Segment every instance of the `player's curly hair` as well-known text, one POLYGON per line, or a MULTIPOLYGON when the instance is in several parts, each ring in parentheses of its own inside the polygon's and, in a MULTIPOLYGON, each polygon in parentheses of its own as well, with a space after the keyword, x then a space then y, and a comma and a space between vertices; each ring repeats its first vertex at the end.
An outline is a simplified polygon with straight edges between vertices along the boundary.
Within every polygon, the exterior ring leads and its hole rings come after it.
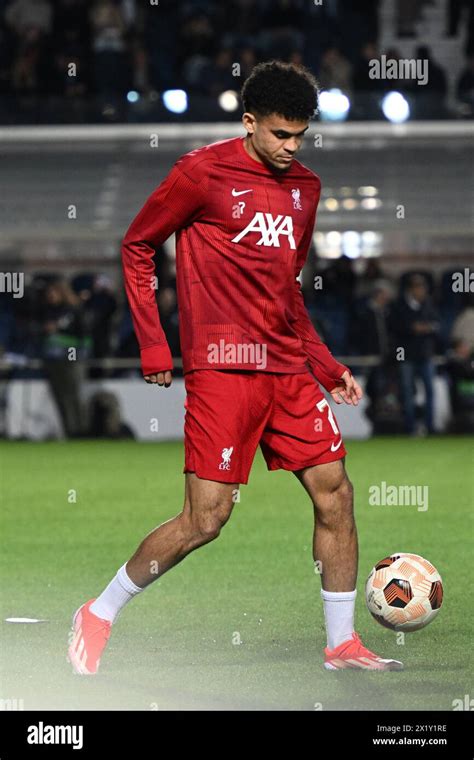
POLYGON ((317 113, 318 103, 318 82, 311 72, 302 65, 273 60, 256 65, 244 83, 240 93, 245 112, 250 112, 261 117, 276 114, 282 116, 289 121, 303 121, 311 119, 317 113))

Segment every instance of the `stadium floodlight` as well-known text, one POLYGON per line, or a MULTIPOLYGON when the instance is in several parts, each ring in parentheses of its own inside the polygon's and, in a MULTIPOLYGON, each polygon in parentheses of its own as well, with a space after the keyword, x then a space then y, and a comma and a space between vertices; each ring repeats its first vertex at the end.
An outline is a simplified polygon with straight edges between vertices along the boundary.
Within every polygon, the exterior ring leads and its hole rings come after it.
POLYGON ((339 246, 341 242, 342 236, 340 232, 336 231, 331 231, 327 233, 326 237, 326 241, 329 246, 334 247, 339 246))
POLYGON ((342 235, 342 250, 344 255, 350 258, 359 258, 361 251, 361 237, 359 232, 351 230, 345 231, 342 235))
POLYGON ((164 105, 170 112, 180 114, 185 112, 188 107, 188 99, 187 94, 184 90, 178 89, 164 91, 162 96, 164 105))
POLYGON ((396 91, 392 91, 383 98, 382 105, 382 110, 386 119, 393 123, 402 123, 408 120, 410 116, 410 108, 408 102, 402 94, 396 91))
POLYGON ((127 101, 130 103, 135 103, 139 101, 140 96, 138 92, 134 90, 132 90, 127 93, 127 101))
POLYGON ((343 121, 347 118, 350 108, 350 100, 339 88, 332 88, 331 89, 321 91, 319 98, 319 112, 323 120, 332 121, 343 121))
POLYGON ((237 92, 233 90, 226 90, 219 95, 218 101, 220 106, 224 111, 228 112, 232 112, 237 110, 239 106, 239 101, 237 92))

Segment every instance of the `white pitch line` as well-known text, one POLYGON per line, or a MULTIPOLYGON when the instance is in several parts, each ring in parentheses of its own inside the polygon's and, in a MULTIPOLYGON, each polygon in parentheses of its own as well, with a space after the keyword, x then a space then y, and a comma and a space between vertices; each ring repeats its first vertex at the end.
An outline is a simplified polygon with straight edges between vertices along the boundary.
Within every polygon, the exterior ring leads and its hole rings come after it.
POLYGON ((10 617, 12 618, 7 618, 6 617, 5 622, 12 623, 27 623, 25 624, 37 623, 48 622, 48 620, 44 619, 39 619, 20 617, 10 617))

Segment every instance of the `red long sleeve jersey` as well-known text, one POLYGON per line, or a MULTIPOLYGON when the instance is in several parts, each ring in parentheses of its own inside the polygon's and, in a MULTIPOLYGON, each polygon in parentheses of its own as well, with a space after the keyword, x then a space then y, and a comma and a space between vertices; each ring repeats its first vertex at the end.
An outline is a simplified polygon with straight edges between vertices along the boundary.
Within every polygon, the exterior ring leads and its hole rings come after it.
POLYGON ((128 229, 122 245, 122 258, 126 292, 141 353, 143 375, 172 369, 171 355, 159 319, 154 287, 155 273, 152 257, 154 250, 176 232, 176 260, 180 339, 184 372, 202 369, 240 369, 287 373, 305 372, 308 365, 324 387, 331 391, 347 368, 335 360, 314 329, 305 308, 297 277, 305 262, 313 232, 321 185, 319 177, 295 159, 286 173, 277 173, 250 156, 240 137, 212 144, 183 155, 147 201, 128 229))

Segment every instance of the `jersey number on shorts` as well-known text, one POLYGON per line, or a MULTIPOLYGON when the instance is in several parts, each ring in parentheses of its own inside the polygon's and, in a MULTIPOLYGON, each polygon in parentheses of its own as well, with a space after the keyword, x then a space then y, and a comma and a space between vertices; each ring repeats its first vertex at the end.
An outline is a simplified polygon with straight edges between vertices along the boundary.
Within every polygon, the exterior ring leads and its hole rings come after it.
POLYGON ((331 426, 333 430, 336 435, 340 435, 340 432, 337 426, 331 407, 326 399, 323 399, 316 404, 318 411, 323 412, 324 409, 327 408, 328 414, 328 418, 331 426))

